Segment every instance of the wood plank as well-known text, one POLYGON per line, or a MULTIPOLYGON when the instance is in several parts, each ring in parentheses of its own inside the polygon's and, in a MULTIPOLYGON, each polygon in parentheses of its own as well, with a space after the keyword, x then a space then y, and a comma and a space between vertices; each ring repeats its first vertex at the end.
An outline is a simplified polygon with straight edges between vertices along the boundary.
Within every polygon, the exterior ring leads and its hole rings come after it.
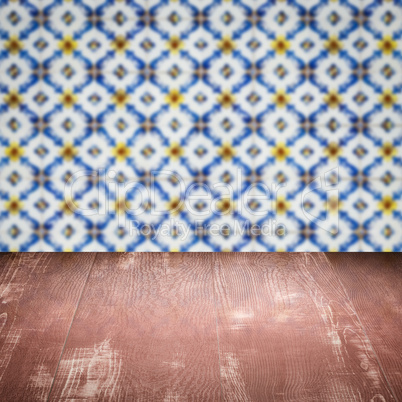
POLYGON ((51 395, 51 400, 80 399, 99 400, 147 400, 151 401, 190 400, 218 400, 220 395, 219 370, 213 283, 212 258, 210 254, 146 253, 125 254, 107 253, 97 257, 68 338, 51 395))
POLYGON ((364 327, 386 376, 397 398, 402 401, 402 260, 402 255, 398 253, 328 253, 327 257, 332 264, 345 287, 348 295, 364 327))
POLYGON ((323 254, 279 253, 217 253, 215 257, 215 287, 217 294, 217 303, 222 390, 224 399, 230 401, 381 401, 394 399, 358 318, 335 273, 323 254))
POLYGON ((0 262, 0 400, 9 401, 46 400, 50 391, 52 382, 68 331, 81 294, 96 254, 24 253, 1 255, 0 262))

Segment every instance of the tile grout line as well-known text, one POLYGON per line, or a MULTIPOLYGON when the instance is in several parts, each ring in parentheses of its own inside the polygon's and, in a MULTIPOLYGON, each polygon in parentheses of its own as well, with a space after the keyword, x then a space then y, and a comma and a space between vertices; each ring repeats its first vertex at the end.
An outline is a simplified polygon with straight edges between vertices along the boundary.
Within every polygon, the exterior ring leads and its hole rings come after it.
POLYGON ((212 269, 213 277, 212 275, 213 285, 213 290, 215 313, 215 323, 217 339, 218 359, 219 370, 220 390, 220 400, 222 400, 223 396, 222 380, 221 371, 220 347, 219 336, 218 314, 217 307, 216 291, 215 286, 215 263, 216 259, 215 255, 212 255, 212 269))
MULTIPOLYGON (((357 194, 359 198, 364 199, 364 194, 363 187, 359 181, 357 194)), ((359 34, 363 39, 366 33, 364 26, 364 24, 359 21, 359 34)), ((359 76, 358 89, 359 93, 363 92, 364 88, 363 77, 359 76)), ((359 232, 358 247, 360 252, 362 252, 364 248, 364 239, 360 237, 360 233, 359 232)), ((365 137, 363 131, 359 130, 358 135, 358 140, 362 147, 365 137)), ((363 0, 360 0, 359 5, 359 14, 363 16, 364 15, 365 7, 363 0)), ((364 61, 363 53, 359 53, 358 61, 359 65, 359 69, 362 69, 364 61)), ((363 171, 363 163, 360 158, 357 163, 359 171, 358 170, 359 178, 363 171)), ((364 114, 363 115, 362 105, 358 105, 358 118, 363 120, 364 114)), ((364 224, 363 218, 361 213, 358 218, 359 230, 360 231, 364 224)))
MULTIPOLYGON (((258 136, 257 131, 254 126, 254 124, 257 124, 257 108, 256 104, 252 104, 252 118, 253 122, 252 141, 252 146, 257 146, 258 136)), ((257 57, 257 53, 253 51, 252 58, 252 67, 254 71, 257 69, 257 63, 259 59, 257 57)), ((253 21, 252 26, 252 37, 257 40, 257 30, 256 23, 257 22, 253 21)), ((256 164, 256 160, 254 157, 252 160, 252 173, 255 178, 257 168, 256 164)), ((257 78, 256 76, 252 76, 252 92, 256 93, 256 84, 257 78)), ((257 15, 257 10, 261 7, 255 7, 257 8, 252 7, 252 15, 256 17, 257 15)), ((254 225, 258 224, 259 220, 253 217, 251 224, 254 225)), ((255 184, 254 177, 251 185, 255 184)), ((251 247, 255 248, 255 245, 251 247)), ((242 186, 243 183, 239 184, 242 186)))
POLYGON ((93 267, 98 253, 96 252, 94 257, 90 268, 86 279, 82 290, 80 295, 69 327, 66 336, 60 355, 52 381, 48 396, 46 400, 48 402, 50 399, 51 393, 53 389, 56 377, 65 349, 70 332, 77 312, 84 292, 86 288, 93 267))
MULTIPOLYGON (((341 279, 337 273, 333 265, 328 258, 325 252, 322 252, 323 255, 328 264, 332 269, 335 274, 338 281, 339 282, 352 310, 356 316, 362 330, 365 336, 374 355, 375 359, 384 378, 388 387, 388 389, 395 401, 398 401, 398 399, 388 378, 377 354, 368 335, 364 326, 357 312, 351 299, 350 298, 345 286, 341 279)), ((313 258, 316 265, 318 265, 314 258, 313 258)))
MULTIPOLYGON (((44 173, 46 169, 45 160, 41 158, 40 163, 40 170, 38 179, 40 188, 40 199, 46 199, 46 193, 43 182, 44 178, 44 173)), ((39 118, 41 122, 40 125, 41 125, 40 130, 38 134, 40 141, 41 146, 44 146, 46 140, 44 132, 43 125, 45 124, 44 119, 44 107, 42 103, 39 107, 39 118)), ((49 220, 44 217, 46 216, 41 216, 39 220, 40 234, 41 238, 38 240, 46 244, 46 240, 45 239, 46 235, 44 230, 46 223, 49 220)), ((39 93, 43 92, 45 91, 44 76, 40 75, 39 82, 39 93)), ((39 65, 41 70, 43 71, 46 59, 42 53, 40 53, 39 58, 39 65)), ((41 37, 44 37, 46 33, 46 30, 42 22, 39 28, 39 33, 41 37)), ((39 11, 42 15, 45 7, 40 7, 39 11)))

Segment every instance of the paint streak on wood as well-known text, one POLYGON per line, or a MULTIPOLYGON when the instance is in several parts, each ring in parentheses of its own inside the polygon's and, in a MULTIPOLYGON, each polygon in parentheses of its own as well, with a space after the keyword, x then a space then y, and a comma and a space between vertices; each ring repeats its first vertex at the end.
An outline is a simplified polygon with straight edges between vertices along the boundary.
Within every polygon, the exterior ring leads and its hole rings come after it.
POLYGON ((208 254, 139 253, 135 254, 98 254, 69 335, 64 353, 57 372, 50 400, 78 399, 95 400, 183 401, 190 400, 218 400, 220 395, 219 366, 213 285, 212 256, 208 254))
POLYGON ((354 307, 376 354, 386 377, 396 397, 402 400, 402 259, 401 254, 395 253, 335 253, 326 255, 345 287, 345 291, 354 307))
POLYGON ((218 322, 223 398, 229 401, 243 400, 262 401, 275 400, 298 401, 366 401, 395 400, 353 307, 332 267, 322 254, 260 254, 222 253, 215 255, 215 284, 218 306, 218 322))
POLYGON ((0 254, 0 401, 46 400, 48 396, 57 366, 72 318, 95 255, 91 254, 77 254, 73 255, 51 254, 18 253, 18 254, 0 254))
POLYGON ((78 348, 73 350, 67 351, 59 368, 61 372, 65 371, 67 367, 68 377, 63 392, 65 392, 69 384, 78 384, 74 391, 79 397, 86 399, 95 397, 100 394, 106 399, 112 398, 115 393, 115 389, 119 384, 122 360, 118 353, 111 348, 110 340, 107 339, 91 348, 78 348))

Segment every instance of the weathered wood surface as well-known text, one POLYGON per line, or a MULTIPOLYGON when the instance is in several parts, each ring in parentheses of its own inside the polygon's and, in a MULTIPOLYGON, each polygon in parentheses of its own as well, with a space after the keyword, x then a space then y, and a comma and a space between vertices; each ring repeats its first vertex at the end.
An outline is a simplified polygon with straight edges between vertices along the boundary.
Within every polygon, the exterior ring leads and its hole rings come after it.
POLYGON ((47 399, 68 332, 83 289, 95 256, 95 254, 81 254, 18 253, 14 254, 0 254, 0 401, 38 401, 47 399))
POLYGON ((141 254, 98 254, 66 345, 51 395, 51 400, 75 399, 128 400, 155 401, 218 400, 220 395, 219 363, 213 286, 212 255, 207 253, 194 255, 173 253, 145 253, 141 254))
POLYGON ((383 374, 360 321, 335 272, 323 254, 262 254, 222 253, 216 255, 215 274, 215 285, 218 303, 218 325, 223 399, 230 401, 373 401, 394 400, 391 390, 383 374))
POLYGON ((402 400, 402 254, 390 253, 330 253, 326 255, 345 287, 346 292, 358 315, 392 389, 399 400, 402 400))
POLYGON ((247 253, 143 253, 45 254, 0 254, 0 401, 71 400, 183 401, 187 400, 268 401, 384 401, 402 400, 401 256, 397 254, 247 253))

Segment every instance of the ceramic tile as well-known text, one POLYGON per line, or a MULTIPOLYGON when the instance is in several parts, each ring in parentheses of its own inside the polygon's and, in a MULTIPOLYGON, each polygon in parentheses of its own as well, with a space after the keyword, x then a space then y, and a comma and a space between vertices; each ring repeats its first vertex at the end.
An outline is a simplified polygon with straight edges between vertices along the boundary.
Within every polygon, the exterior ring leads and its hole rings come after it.
POLYGON ((22 1, 0 0, 0 250, 149 251, 320 251, 401 250, 402 116, 402 5, 400 1, 358 0, 327 1, 215 0, 127 0, 22 1))

